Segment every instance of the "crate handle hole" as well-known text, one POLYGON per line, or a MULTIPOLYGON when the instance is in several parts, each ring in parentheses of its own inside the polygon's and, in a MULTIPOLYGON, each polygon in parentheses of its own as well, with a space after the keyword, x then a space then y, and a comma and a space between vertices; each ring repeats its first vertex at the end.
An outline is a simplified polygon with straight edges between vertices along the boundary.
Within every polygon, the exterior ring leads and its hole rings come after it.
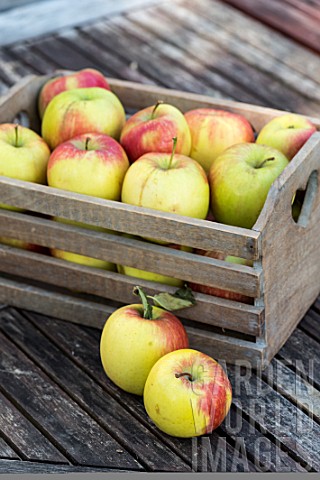
POLYGON ((319 183, 318 178, 318 171, 314 170, 311 174, 308 180, 307 185, 305 190, 301 189, 298 189, 295 194, 292 205, 292 217, 296 224, 300 226, 305 227, 308 225, 313 208, 315 200, 317 195, 319 183))

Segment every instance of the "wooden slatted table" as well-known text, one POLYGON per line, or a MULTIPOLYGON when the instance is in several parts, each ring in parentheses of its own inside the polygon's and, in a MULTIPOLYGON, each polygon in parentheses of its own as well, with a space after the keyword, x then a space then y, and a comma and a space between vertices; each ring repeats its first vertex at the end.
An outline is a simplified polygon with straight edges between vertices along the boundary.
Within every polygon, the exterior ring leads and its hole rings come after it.
MULTIPOLYGON (((234 400, 228 418, 213 434, 192 440, 171 438, 155 428, 145 413, 141 399, 121 391, 103 374, 99 356, 99 331, 3 305, 0 310, 0 473, 20 473, 112 471, 320 471, 320 299, 318 299, 267 369, 260 373, 227 365, 227 370, 234 389, 234 400)), ((319 22, 318 1, 272 0, 265 9, 254 8, 255 1, 172 0, 107 18, 79 27, 0 48, 0 94, 25 75, 32 73, 46 74, 58 68, 77 69, 88 67, 100 69, 105 75, 243 101, 320 117, 320 60, 316 43, 319 22), (287 23, 275 18, 280 10, 287 23), (283 35, 281 31, 300 41, 304 46, 283 35), (294 17, 299 24, 299 30, 289 20, 294 17)))

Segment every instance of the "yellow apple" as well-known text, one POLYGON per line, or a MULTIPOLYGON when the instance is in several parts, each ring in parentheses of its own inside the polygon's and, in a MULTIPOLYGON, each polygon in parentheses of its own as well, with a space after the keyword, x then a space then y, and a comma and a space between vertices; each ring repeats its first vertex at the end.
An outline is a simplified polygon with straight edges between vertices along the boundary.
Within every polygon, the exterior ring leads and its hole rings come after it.
POLYGON ((179 437, 192 437, 210 433, 219 426, 226 416, 230 408, 232 397, 232 389, 227 376, 223 369, 214 359, 199 351, 187 348, 173 351, 159 359, 152 368, 145 383, 144 394, 144 405, 149 416, 158 428, 169 435, 179 437))

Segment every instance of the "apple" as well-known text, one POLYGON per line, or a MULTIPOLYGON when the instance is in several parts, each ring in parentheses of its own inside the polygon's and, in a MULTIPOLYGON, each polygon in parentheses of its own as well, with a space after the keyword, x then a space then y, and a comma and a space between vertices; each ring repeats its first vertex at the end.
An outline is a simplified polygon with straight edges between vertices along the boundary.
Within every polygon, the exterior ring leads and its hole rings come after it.
MULTIPOLYGON (((95 268, 98 268, 111 271, 115 271, 117 267, 113 263, 103 260, 90 257, 76 253, 71 252, 62 250, 55 248, 51 248, 50 251, 52 256, 63 260, 95 268)), ((111 233, 108 229, 70 220, 65 219, 60 217, 52 217, 52 220, 55 221, 66 224, 73 225, 92 230, 103 232, 111 233)), ((116 232, 112 232, 114 234, 116 232)))
POLYGON ((229 148, 213 161, 209 174, 209 181, 211 189, 211 206, 213 215, 217 222, 251 229, 256 221, 263 207, 269 190, 273 182, 288 164, 288 159, 279 151, 270 147, 253 143, 236 144, 229 148))
MULTIPOLYGON (((46 171, 50 153, 49 147, 40 136, 29 128, 15 124, 6 123, 0 125, 0 175, 25 181, 43 184, 46 184, 46 171)), ((0 203, 0 208, 4 208, 12 210, 22 210, 0 203)))
POLYGON ((185 112, 185 117, 190 129, 192 141, 192 148, 189 156, 199 162, 208 174, 212 162, 225 150, 229 147, 235 144, 242 143, 254 142, 254 133, 251 125, 245 117, 241 115, 227 111, 210 108, 199 108, 185 112))
MULTIPOLYGON (((119 273, 133 277, 159 283, 178 287, 182 287, 185 282, 182 280, 164 275, 153 272, 151 272, 132 267, 120 265, 117 265, 117 269, 119 273)), ((174 244, 167 244, 166 247, 184 251, 191 252, 192 248, 185 246, 178 245, 174 244)), ((129 238, 134 238, 142 240, 141 238, 126 234, 125 236, 129 238)))
POLYGON ((101 337, 100 346, 100 354, 103 367, 106 374, 115 384, 127 392, 139 395, 143 394, 144 386, 150 370, 160 357, 174 350, 189 347, 188 338, 184 327, 178 318, 173 314, 161 308, 149 305, 143 292, 139 287, 139 292, 142 299, 142 304, 132 304, 118 309, 109 317, 104 326, 101 337))
POLYGON ((120 142, 126 151, 128 155, 130 162, 134 162, 143 155, 150 152, 154 152, 171 153, 172 147, 172 138, 177 137, 176 153, 185 155, 189 155, 191 147, 191 138, 189 128, 182 112, 172 105, 159 102, 156 105, 148 107, 137 112, 128 119, 121 133, 120 142))
POLYGON ((126 153, 119 143, 111 137, 103 134, 93 133, 87 133, 75 137, 57 146, 50 156, 47 169, 47 177, 49 186, 88 195, 111 200, 120 200, 123 180, 126 172, 129 167, 129 162, 126 153))
POLYGON ((90 68, 86 68, 74 73, 62 76, 55 77, 47 81, 42 88, 39 95, 38 106, 40 118, 42 118, 45 110, 50 101, 58 94, 64 91, 77 88, 82 88, 97 87, 104 88, 108 90, 111 90, 110 86, 103 74, 97 70, 90 68))
POLYGON ((199 351, 187 348, 174 351, 162 357, 152 368, 147 379, 144 390, 144 405, 149 416, 158 428, 169 435, 177 437, 192 437, 210 433, 219 426, 226 416, 230 408, 232 397, 232 389, 228 378, 221 365, 209 356, 199 351))
POLYGON ((47 251, 46 247, 44 247, 30 243, 17 239, 10 238, 1 236, 0 239, 0 243, 3 244, 26 250, 35 252, 40 253, 47 253, 47 251))
MULTIPOLYGON (((249 304, 253 304, 253 299, 245 295, 239 293, 226 290, 215 287, 211 287, 206 285, 199 284, 192 282, 188 282, 189 287, 194 291, 205 294, 240 302, 249 304)), ((221 252, 211 251, 206 251, 198 249, 194 253, 208 257, 217 259, 236 264, 251 266, 253 265, 253 262, 242 258, 225 254, 221 252)))
POLYGON ((151 152, 146 154, 141 157, 129 167, 124 179, 121 196, 122 202, 137 206, 140 206, 200 219, 205 219, 209 208, 210 194, 208 180, 203 168, 195 161, 189 157, 175 153, 175 149, 176 139, 174 139, 174 146, 171 154, 151 152))
POLYGON ((316 127, 307 118, 297 114, 285 114, 275 118, 268 122, 260 131, 257 138, 256 143, 270 146, 279 150, 290 160, 294 157, 299 150, 309 138, 316 130, 316 127))
POLYGON ((118 139, 121 131, 125 122, 125 112, 123 106, 117 96, 110 91, 99 87, 93 87, 89 88, 79 88, 65 91, 55 96, 48 105, 45 111, 42 122, 42 136, 52 150, 60 144, 78 135, 89 132, 102 133, 118 139))

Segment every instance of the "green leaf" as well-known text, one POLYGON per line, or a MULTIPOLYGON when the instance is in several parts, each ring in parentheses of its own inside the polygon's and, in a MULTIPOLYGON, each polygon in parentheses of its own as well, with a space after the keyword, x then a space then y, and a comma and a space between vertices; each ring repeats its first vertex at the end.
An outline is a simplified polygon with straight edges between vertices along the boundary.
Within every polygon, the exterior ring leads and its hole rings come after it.
POLYGON ((193 306, 196 302, 196 301, 194 297, 193 292, 191 288, 185 284, 184 286, 179 289, 173 294, 175 297, 183 299, 189 301, 193 306))
POLYGON ((178 298, 173 295, 169 293, 165 292, 166 293, 162 293, 155 295, 152 297, 155 305, 169 311, 173 311, 189 307, 193 305, 193 303, 188 300, 182 299, 183 298, 178 298))

